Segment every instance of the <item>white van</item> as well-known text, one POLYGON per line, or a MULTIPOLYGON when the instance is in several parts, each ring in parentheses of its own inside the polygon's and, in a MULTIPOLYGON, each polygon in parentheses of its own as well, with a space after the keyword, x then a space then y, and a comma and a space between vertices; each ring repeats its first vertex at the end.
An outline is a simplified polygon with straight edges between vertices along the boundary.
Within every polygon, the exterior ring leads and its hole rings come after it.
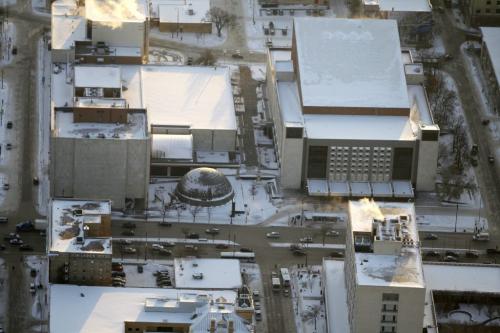
POLYGON ((478 233, 473 236, 473 240, 478 241, 489 241, 489 233, 487 232, 482 232, 478 233))

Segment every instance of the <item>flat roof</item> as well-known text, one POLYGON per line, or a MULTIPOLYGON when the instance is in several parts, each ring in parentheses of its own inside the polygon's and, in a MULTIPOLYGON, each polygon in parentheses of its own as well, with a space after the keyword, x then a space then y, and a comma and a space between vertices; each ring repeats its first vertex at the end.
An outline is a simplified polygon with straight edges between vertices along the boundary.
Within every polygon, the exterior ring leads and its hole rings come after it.
POLYGON ((73 200, 55 199, 51 201, 50 241, 49 251, 54 252, 85 253, 91 253, 112 254, 112 248, 111 237, 95 238, 84 238, 83 244, 76 244, 76 237, 83 237, 83 223, 91 220, 100 224, 100 215, 111 215, 111 203, 107 200, 73 200), (74 214, 75 209, 81 209, 83 214, 74 214))
POLYGON ((121 88, 121 74, 120 67, 116 66, 74 66, 74 86, 88 88, 92 87, 103 88, 121 88))
POLYGON ((72 111, 56 111, 54 114, 54 125, 52 133, 54 137, 98 139, 143 139, 147 137, 147 124, 146 113, 142 112, 136 112, 128 113, 127 118, 127 123, 74 122, 74 116, 72 111))
POLYGON ((158 5, 159 19, 160 23, 165 23, 169 22, 178 23, 200 23, 211 22, 207 20, 207 14, 210 9, 210 0, 189 0, 187 1, 183 0, 179 1, 167 0, 156 0, 154 3, 158 5))
POLYGON ((143 107, 147 109, 149 123, 153 126, 185 126, 194 129, 206 129, 237 130, 229 67, 168 66, 158 66, 150 65, 140 67, 140 76, 142 80, 141 96, 143 107))
POLYGON ((347 115, 336 115, 304 114, 304 119, 306 135, 309 139, 327 139, 350 140, 377 140, 400 141, 414 141, 417 137, 417 129, 416 124, 411 121, 411 119, 405 116, 369 116, 347 115))
POLYGON ((380 11, 397 12, 432 12, 432 6, 428 0, 379 0, 379 5, 380 11))
POLYGON ((58 0, 52 3, 51 26, 51 47, 55 50, 68 50, 73 46, 75 41, 79 41, 86 40, 86 19, 80 15, 80 9, 74 0, 58 0))
POLYGON ((152 134, 152 158, 167 159, 177 159, 193 161, 193 137, 191 134, 187 135, 156 134, 155 134, 152 134))
POLYGON ((432 290, 451 291, 485 292, 500 293, 500 266, 496 265, 453 264, 435 263, 436 264, 426 263, 423 266, 427 287, 432 290))
POLYGON ((391 20, 316 18, 294 18, 294 27, 302 96, 303 106, 380 108, 409 108, 404 70, 402 62, 399 38, 396 21, 391 20))
POLYGON ((242 283, 239 260, 233 259, 209 259, 187 258, 174 258, 175 282, 175 287, 182 289, 236 289, 241 287, 242 283), (194 279, 192 274, 199 274, 203 274, 203 279, 194 279))
POLYGON ((403 246, 397 255, 391 255, 372 253, 366 253, 356 252, 355 257, 356 277, 358 285, 402 287, 424 288, 424 277, 420 252, 415 210, 413 203, 381 202, 376 202, 372 200, 364 199, 357 201, 349 201, 348 209, 349 215, 349 223, 353 232, 367 232, 372 233, 373 227, 373 220, 397 219, 401 216, 408 216, 407 220, 401 228, 402 234, 407 235, 409 240, 413 241, 413 245, 409 245, 403 246))
POLYGON ((486 44, 488 53, 495 75, 497 81, 500 85, 500 28, 496 27, 480 27, 482 35, 483 42, 486 44))
POLYGON ((277 89, 278 91, 277 96, 280 107, 282 117, 282 121, 286 124, 287 123, 292 123, 299 124, 303 126, 304 120, 302 113, 302 107, 300 101, 297 85, 295 81, 290 82, 288 81, 277 81, 277 89))
POLYGON ((142 22, 146 21, 147 6, 145 0, 85 0, 85 15, 87 19, 97 22, 103 22, 111 25, 111 27, 119 26, 122 22, 142 22))
POLYGON ((195 332, 207 332, 211 317, 221 321, 223 315, 229 320, 233 320, 235 324, 235 333, 247 332, 243 322, 234 312, 234 304, 237 296, 234 291, 208 291, 153 288, 125 288, 69 285, 54 284, 50 286, 50 333, 80 332, 119 333, 125 332, 125 322, 143 322, 160 323, 164 322, 190 324, 195 332), (214 301, 213 306, 205 301, 197 303, 197 297, 214 301), (146 312, 146 305, 157 308, 146 312), (185 307, 178 306, 180 302, 184 302, 185 307))
POLYGON ((327 317, 328 333, 341 333, 350 332, 350 328, 347 303, 347 292, 345 282, 344 261, 323 259, 323 270, 325 294, 325 304, 327 317))

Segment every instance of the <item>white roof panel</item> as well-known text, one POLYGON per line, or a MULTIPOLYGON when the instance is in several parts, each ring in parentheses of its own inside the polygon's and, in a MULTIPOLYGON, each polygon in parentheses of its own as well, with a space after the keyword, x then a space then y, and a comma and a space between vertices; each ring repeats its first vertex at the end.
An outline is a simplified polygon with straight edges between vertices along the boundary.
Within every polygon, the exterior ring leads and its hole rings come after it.
POLYGON ((343 107, 350 107, 409 108, 406 84, 396 21, 372 19, 346 19, 318 18, 294 18, 294 26, 303 105, 308 106, 343 107))
POLYGON ((347 301, 347 293, 345 281, 344 261, 336 260, 323 260, 323 274, 325 277, 325 298, 327 317, 328 333, 341 333, 350 332, 350 328, 347 301))
POLYGON ((193 139, 192 135, 181 135, 159 134, 152 134, 152 158, 171 159, 179 159, 192 161, 193 157, 193 139))
POLYGON ((175 287, 182 289, 236 289, 241 287, 242 283, 239 260, 233 259, 209 259, 187 258, 174 258, 175 280, 175 287), (203 274, 202 279, 197 279, 193 278, 193 274, 199 274, 203 274))
POLYGON ((75 66, 74 71, 74 87, 82 87, 86 88, 90 87, 103 88, 121 88, 121 74, 120 67, 112 66, 75 66))
POLYGON ((500 27, 481 27, 483 42, 486 44, 489 55, 490 60, 495 74, 497 82, 500 82, 500 27))
POLYGON ((98 22, 106 22, 111 28, 120 26, 121 23, 126 22, 142 22, 146 21, 146 2, 143 0, 85 0, 85 15, 87 19, 98 22))
POLYGON ((379 5, 380 11, 403 12, 431 12, 432 8, 430 2, 427 0, 380 0, 379 5))
POLYGON ((160 23, 168 22, 175 23, 197 23, 208 22, 206 16, 210 8, 210 0, 202 0, 174 1, 156 0, 159 13, 159 19, 160 23))
POLYGON ((79 9, 77 6, 75 1, 60 0, 54 2, 52 5, 51 28, 51 47, 55 50, 69 50, 73 46, 75 41, 81 41, 86 39, 86 19, 79 15, 79 9))
POLYGON ((442 264, 424 264, 423 267, 426 283, 429 288, 433 290, 452 291, 461 291, 484 292, 500 293, 500 267, 496 266, 466 265, 442 264))

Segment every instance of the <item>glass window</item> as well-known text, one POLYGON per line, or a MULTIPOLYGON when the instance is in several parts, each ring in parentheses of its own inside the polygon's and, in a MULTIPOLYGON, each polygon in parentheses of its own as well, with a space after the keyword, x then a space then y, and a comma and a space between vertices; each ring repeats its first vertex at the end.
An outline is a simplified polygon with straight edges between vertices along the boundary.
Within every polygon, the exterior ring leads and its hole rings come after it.
POLYGON ((393 293, 383 293, 382 298, 383 301, 395 301, 395 302, 399 301, 399 294, 393 293))

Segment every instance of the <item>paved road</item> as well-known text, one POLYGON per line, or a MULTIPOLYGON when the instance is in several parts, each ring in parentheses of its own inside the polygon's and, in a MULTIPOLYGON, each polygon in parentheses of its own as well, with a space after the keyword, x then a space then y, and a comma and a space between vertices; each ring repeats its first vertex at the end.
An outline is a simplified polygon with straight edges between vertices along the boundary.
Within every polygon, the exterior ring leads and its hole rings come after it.
POLYGON ((452 22, 453 18, 450 12, 436 17, 436 22, 442 34, 442 38, 447 53, 452 54, 454 59, 444 64, 443 69, 451 75, 455 81, 459 90, 459 94, 464 110, 466 120, 469 126, 471 136, 474 142, 480 144, 479 153, 479 165, 476 169, 479 186, 485 202, 485 206, 489 223, 490 231, 492 238, 496 243, 500 242, 500 217, 497 212, 500 212, 500 181, 493 165, 489 164, 487 158, 488 152, 488 148, 484 147, 489 141, 488 135, 481 123, 482 116, 480 112, 481 108, 480 103, 478 103, 479 98, 474 92, 475 90, 465 74, 467 67, 460 51, 460 46, 465 40, 465 34, 460 30, 455 28, 452 22))

